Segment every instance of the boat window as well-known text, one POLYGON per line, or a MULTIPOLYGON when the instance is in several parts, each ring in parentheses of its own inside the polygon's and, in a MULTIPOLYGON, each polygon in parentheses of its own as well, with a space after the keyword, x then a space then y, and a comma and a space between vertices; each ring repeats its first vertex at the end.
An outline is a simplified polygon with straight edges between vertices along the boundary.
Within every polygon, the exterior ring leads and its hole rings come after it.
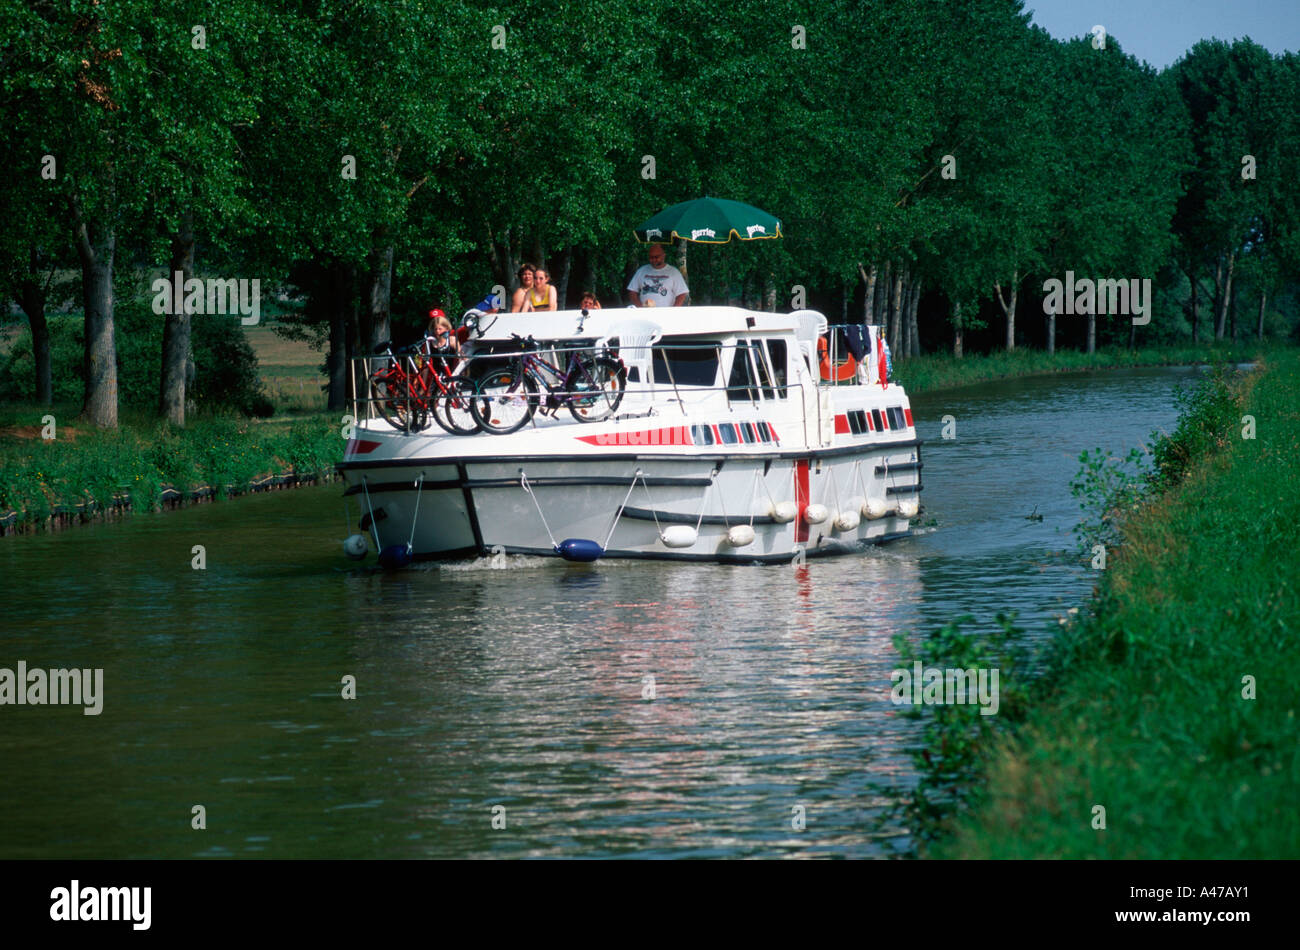
POLYGON ((760 422, 755 427, 760 442, 767 443, 771 443, 771 436, 766 423, 764 422, 760 422))
POLYGON ((724 444, 736 444, 739 440, 735 426, 730 423, 723 423, 718 426, 719 433, 724 444))
POLYGON ((658 345, 653 347, 654 379, 680 387, 712 387, 716 385, 718 373, 718 350, 716 346, 679 346, 669 347, 658 345))
POLYGON ((891 429, 895 429, 900 430, 906 428, 905 420, 901 408, 897 407, 890 407, 887 411, 889 421, 891 429))
POLYGON ((864 410, 853 410, 848 413, 848 420, 851 432, 856 435, 864 433, 868 431, 867 422, 864 410))
POLYGON ((743 442, 748 444, 757 442, 753 426, 749 423, 738 424, 738 428, 743 442))
POLYGON ((751 352, 750 344, 745 340, 736 344, 727 389, 729 402, 753 402, 759 399, 759 395, 750 358, 751 352))
POLYGON ((884 431, 885 427, 879 410, 873 409, 871 413, 874 424, 874 431, 884 431))
POLYGON ((691 427, 693 442, 696 445, 710 445, 715 442, 711 426, 707 425, 696 425, 691 427))
POLYGON ((776 395, 780 398, 786 398, 787 394, 786 384, 787 376, 787 355, 786 342, 782 340, 767 340, 767 349, 770 356, 770 365, 772 369, 776 395))

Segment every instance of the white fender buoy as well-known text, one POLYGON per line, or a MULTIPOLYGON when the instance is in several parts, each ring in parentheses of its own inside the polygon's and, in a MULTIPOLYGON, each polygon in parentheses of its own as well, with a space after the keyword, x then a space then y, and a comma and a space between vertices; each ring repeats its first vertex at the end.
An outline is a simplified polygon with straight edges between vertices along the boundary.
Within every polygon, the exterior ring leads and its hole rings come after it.
POLYGON ((730 545, 734 547, 743 547, 752 543, 755 537, 755 533, 752 527, 748 524, 734 525, 728 530, 727 540, 730 545))
POLYGON ((860 520, 860 516, 857 510, 853 508, 848 508, 838 513, 834 521, 834 526, 838 531, 845 532, 850 531, 858 527, 860 520))
POLYGON ((788 523, 794 520, 797 515, 797 507, 793 501, 781 501, 771 506, 769 513, 774 520, 779 523, 788 523))
POLYGON ((807 523, 811 525, 821 524, 827 520, 830 514, 825 505, 819 504, 811 504, 806 507, 804 514, 804 518, 807 523))
POLYGON ((352 560, 361 560, 368 554, 368 544, 366 536, 362 534, 352 534, 344 542, 343 546, 345 554, 352 560))
POLYGON ((900 517, 907 518, 911 518, 916 516, 919 510, 919 502, 914 498, 902 499, 898 504, 898 513, 900 517))
POLYGON ((693 546, 696 542, 698 537, 696 529, 691 525, 670 525, 662 531, 660 536, 662 543, 669 548, 684 548, 693 546))
POLYGON ((866 501, 861 508, 861 513, 870 519, 878 519, 884 517, 888 510, 886 503, 882 500, 873 498, 866 501))

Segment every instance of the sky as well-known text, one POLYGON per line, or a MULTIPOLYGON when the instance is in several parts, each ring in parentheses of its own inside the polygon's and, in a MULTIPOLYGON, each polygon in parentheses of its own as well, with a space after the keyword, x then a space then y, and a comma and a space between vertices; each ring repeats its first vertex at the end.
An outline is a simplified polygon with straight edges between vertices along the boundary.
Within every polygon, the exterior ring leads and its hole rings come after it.
POLYGON ((1213 38, 1230 40, 1247 36, 1273 53, 1300 50, 1300 0, 1024 0, 1024 10, 1033 14, 1032 21, 1058 39, 1092 35, 1094 25, 1104 26, 1107 35, 1117 37, 1124 51, 1162 70, 1184 55, 1197 40, 1213 38))

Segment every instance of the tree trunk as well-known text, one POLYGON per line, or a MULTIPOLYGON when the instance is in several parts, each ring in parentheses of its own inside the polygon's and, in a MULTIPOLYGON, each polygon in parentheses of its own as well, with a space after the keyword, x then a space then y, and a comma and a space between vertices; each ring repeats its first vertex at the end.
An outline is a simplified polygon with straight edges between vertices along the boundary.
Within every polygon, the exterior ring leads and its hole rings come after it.
POLYGON ((900 311, 899 323, 900 327, 900 338, 899 357, 904 359, 911 355, 911 325, 908 319, 908 313, 911 296, 911 281, 909 277, 904 286, 900 311))
POLYGON ((848 325, 849 292, 847 286, 847 281, 841 280, 841 309, 840 324, 848 325))
POLYGON ((1235 252, 1228 255, 1225 281, 1223 274, 1223 268, 1221 262, 1216 268, 1216 283, 1218 290, 1216 297, 1217 310, 1216 317, 1215 336, 1216 340, 1222 340, 1224 336, 1235 267, 1235 252))
POLYGON ((887 259, 884 264, 876 286, 875 299, 873 303, 874 311, 874 320, 877 325, 887 330, 889 317, 888 306, 889 288, 891 284, 892 263, 887 259))
POLYGON ((391 286, 395 248, 391 242, 386 242, 387 229, 382 227, 376 230, 376 244, 368 259, 367 304, 365 315, 366 333, 366 345, 371 349, 380 342, 392 338, 390 318, 391 286))
POLYGON ((1019 279, 1018 270, 1013 270, 1009 302, 1005 299, 999 282, 995 282, 995 288, 998 302, 1006 317, 1006 325, 1005 348, 1009 353, 1015 350, 1015 321, 1019 279))
MULTIPOLYGON (((348 265, 338 261, 332 261, 326 268, 321 285, 329 318, 329 348, 326 359, 328 381, 327 398, 329 411, 342 411, 347 405, 349 396, 348 389, 349 344, 348 337, 349 309, 351 293, 348 265)), ((369 382, 358 372, 357 395, 364 397, 370 394, 363 389, 369 382)))
POLYGON ((909 337, 911 344, 910 356, 920 357, 921 353, 919 341, 919 327, 917 319, 917 314, 921 292, 921 281, 918 277, 913 283, 908 316, 908 323, 910 327, 909 337))
POLYGON ((890 308, 889 339, 891 345, 896 352, 901 351, 900 342, 901 312, 902 302, 901 298, 904 275, 904 267, 901 263, 893 267, 893 283, 890 308))
POLYGON ((1055 349, 1056 321, 1056 312, 1053 310, 1046 315, 1046 351, 1049 356, 1054 355, 1055 349))
POLYGON ((863 324, 870 325, 874 323, 874 316, 875 312, 874 303, 878 272, 877 267, 873 262, 869 270, 864 270, 859 263, 859 271, 864 281, 863 324))
POLYGON ((556 266, 558 270, 558 276, 554 281, 557 292, 557 310, 567 310, 568 290, 571 270, 573 246, 569 245, 560 253, 556 266))
POLYGON ((85 221, 77 198, 73 196, 70 200, 73 228, 73 236, 82 270, 85 337, 84 367, 85 383, 82 415, 98 428, 116 428, 118 423, 118 387, 113 313, 112 277, 115 248, 115 227, 109 223, 93 227, 85 221))
POLYGON ((1199 282, 1199 278, 1193 277, 1191 284, 1192 333, 1192 341, 1195 346, 1199 341, 1199 298, 1198 294, 1199 282))
MULTIPOLYGON (((684 239, 677 242, 677 258, 676 267, 680 272, 689 289, 689 283, 687 261, 687 243, 684 239)), ((688 288, 688 296, 687 303, 691 303, 688 288)))
POLYGON ((1264 323, 1267 295, 1267 291, 1261 291, 1258 311, 1257 334, 1257 339, 1262 342, 1264 337, 1264 323))
POLYGON ((776 312, 777 291, 774 274, 770 273, 768 275, 765 294, 765 310, 772 313, 776 312))
POLYGON ((1091 354, 1095 353, 1096 335, 1096 316, 1094 307, 1094 312, 1089 313, 1087 317, 1087 330, 1086 353, 1091 354))
POLYGON ((191 316, 185 303, 184 284, 193 276, 196 239, 193 230, 192 213, 187 209, 182 215, 177 233, 173 237, 168 276, 171 287, 172 312, 165 316, 161 357, 161 377, 159 407, 159 415, 174 427, 185 427, 186 373, 190 352, 191 316))
POLYGON ((963 357, 963 333, 961 311, 963 306, 958 301, 954 306, 954 316, 953 320, 954 332, 954 336, 953 353, 954 357, 959 358, 963 357))
POLYGON ((1236 304, 1238 289, 1238 283, 1232 286, 1229 296, 1229 336, 1234 345, 1237 341, 1236 304))
POLYGON ((19 302, 28 319, 32 335, 35 372, 35 397, 38 404, 49 406, 52 402, 52 378, 50 356, 50 341, 48 324, 45 312, 46 300, 46 288, 39 280, 42 258, 40 251, 33 246, 30 257, 30 271, 21 279, 19 287, 19 302))

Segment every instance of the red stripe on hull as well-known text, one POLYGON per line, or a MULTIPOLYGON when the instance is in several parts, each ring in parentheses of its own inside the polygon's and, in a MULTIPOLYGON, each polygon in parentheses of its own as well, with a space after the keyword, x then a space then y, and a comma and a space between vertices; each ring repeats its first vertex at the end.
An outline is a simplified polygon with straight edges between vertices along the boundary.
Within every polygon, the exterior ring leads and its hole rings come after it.
POLYGON ((795 464, 795 481, 797 514, 796 519, 796 542, 806 542, 809 537, 809 528, 804 517, 806 509, 810 503, 809 482, 809 460, 798 460, 795 464))

